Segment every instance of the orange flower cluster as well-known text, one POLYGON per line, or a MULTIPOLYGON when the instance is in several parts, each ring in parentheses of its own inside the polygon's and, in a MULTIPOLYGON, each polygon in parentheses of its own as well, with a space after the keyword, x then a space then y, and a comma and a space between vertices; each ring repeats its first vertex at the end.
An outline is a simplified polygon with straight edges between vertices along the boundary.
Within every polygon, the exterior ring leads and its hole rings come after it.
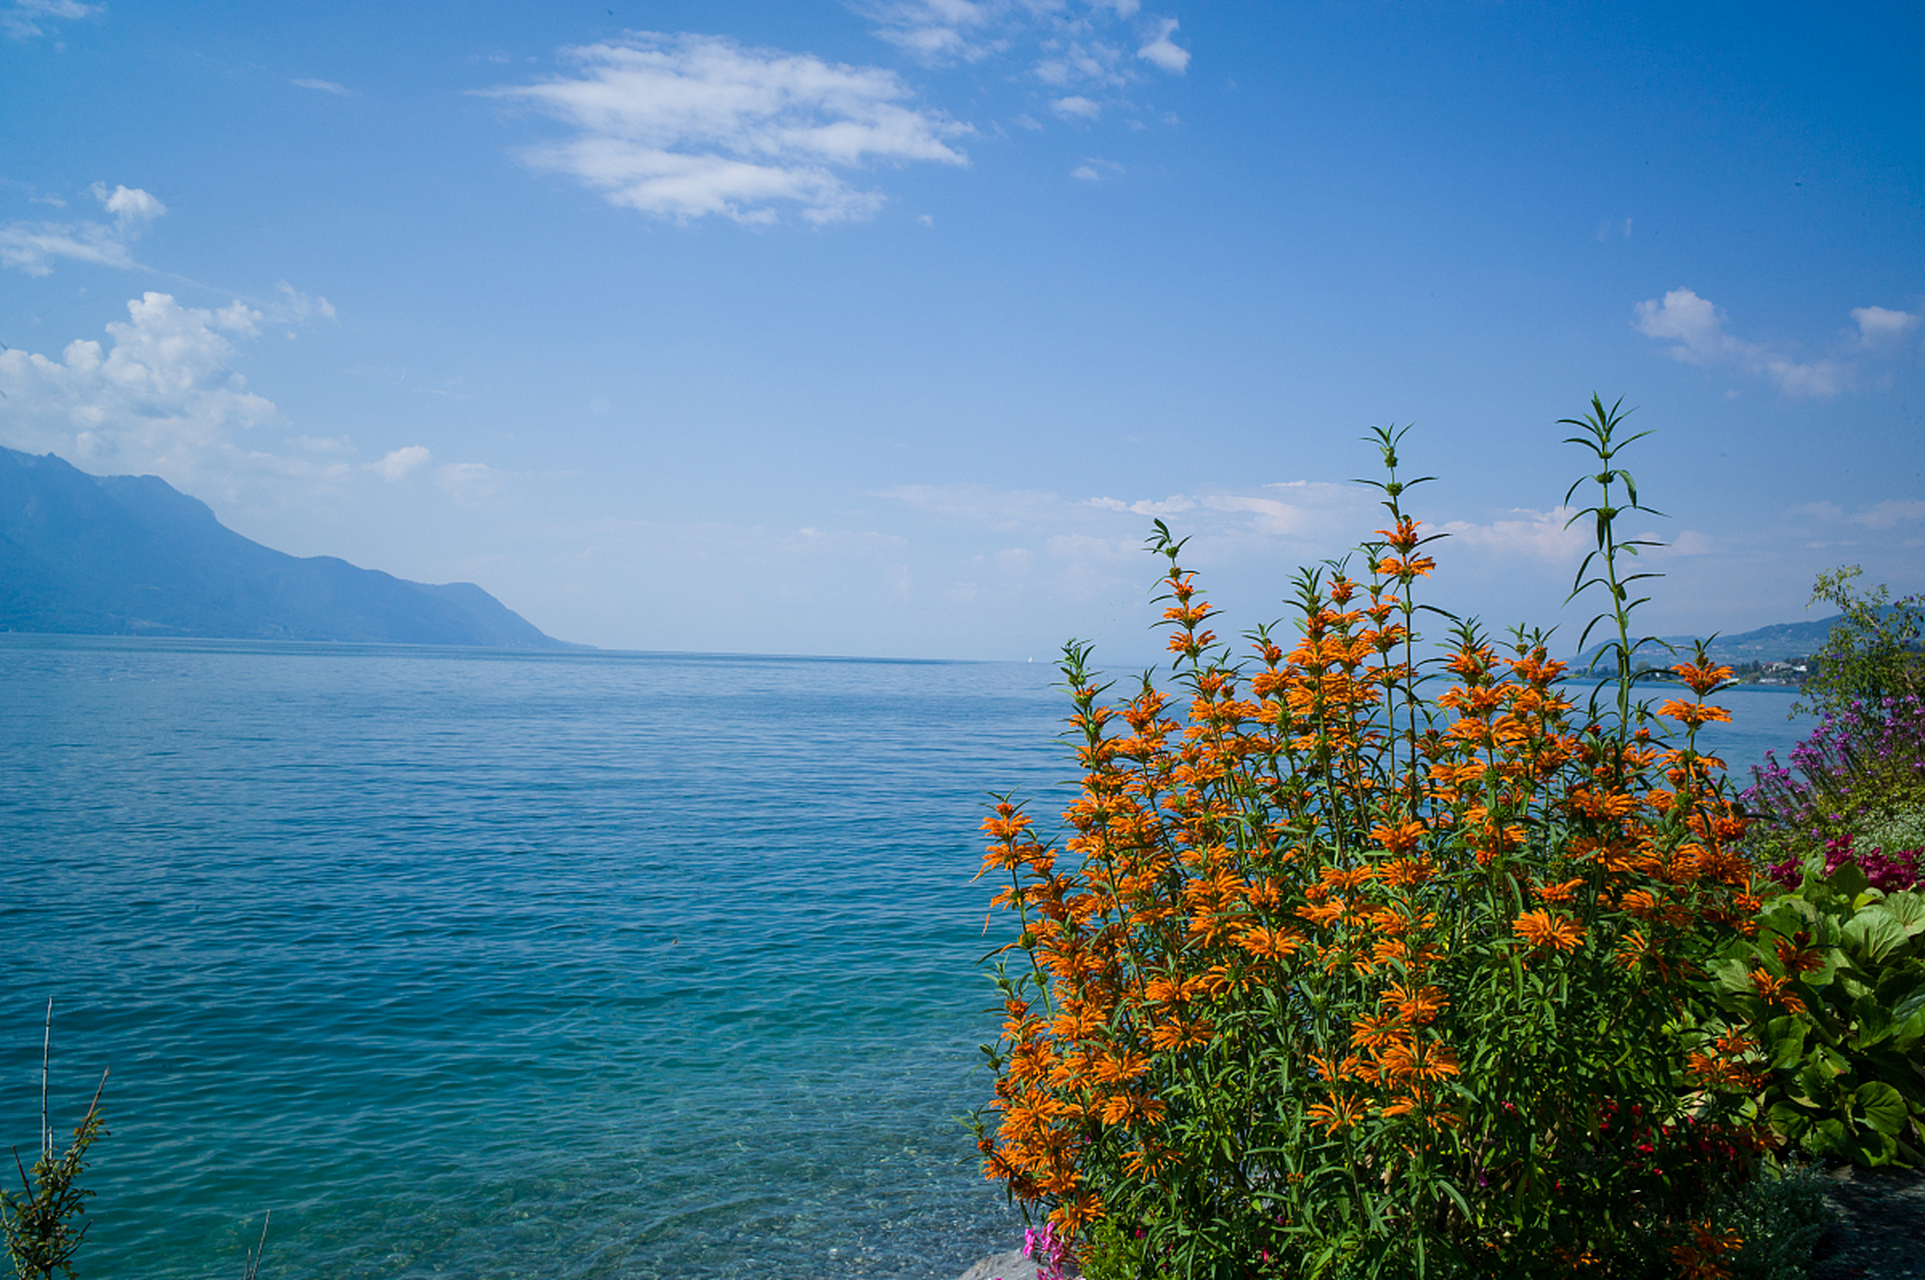
MULTIPOLYGON (((1006 1003, 991 1109, 1000 1115, 982 1135, 986 1172, 1071 1234, 1108 1217, 1154 1218, 1158 1205, 1205 1205, 1216 1221, 1271 1225, 1313 1221, 1320 1196, 1377 1197, 1358 1231, 1477 1233, 1477 1211, 1417 1187, 1447 1174, 1458 1189, 1488 1182, 1494 1202, 1522 1185, 1551 1187, 1545 1164, 1566 1154, 1603 1101, 1556 1094, 1591 1086, 1567 1071, 1585 1053, 1624 1048, 1612 1036, 1649 1038, 1699 972, 1707 944, 1749 923, 1756 901, 1747 864, 1733 849, 1744 820, 1720 790, 1720 762, 1629 725, 1615 735, 1576 718, 1542 638, 1520 633, 1507 657, 1466 627, 1445 662, 1453 683, 1431 700, 1422 693, 1413 631, 1412 583, 1432 570, 1418 524, 1390 505, 1395 519, 1370 547, 1368 581, 1305 573, 1299 581, 1300 635, 1288 648, 1260 629, 1251 636, 1253 662, 1232 664, 1205 628, 1214 613, 1177 559, 1178 543, 1157 548, 1169 558, 1164 615, 1187 693, 1180 705, 1145 677, 1139 689, 1115 705, 1072 645, 1065 664, 1082 790, 1064 818, 1072 834, 1057 852, 1016 804, 1001 802, 983 824, 989 844, 983 871, 1004 883, 994 904, 1018 916, 1017 937, 1001 954, 1006 1003)), ((1750 1083, 1753 1045, 1728 1037, 1677 1050, 1635 1043, 1629 1052, 1674 1073, 1656 1092, 1703 1098, 1750 1083)), ((1691 663, 1678 669, 1697 696, 1660 713, 1694 729, 1725 714, 1704 702, 1727 672, 1691 663)), ((1303 1227, 1278 1225, 1264 1256, 1288 1257, 1303 1227)))

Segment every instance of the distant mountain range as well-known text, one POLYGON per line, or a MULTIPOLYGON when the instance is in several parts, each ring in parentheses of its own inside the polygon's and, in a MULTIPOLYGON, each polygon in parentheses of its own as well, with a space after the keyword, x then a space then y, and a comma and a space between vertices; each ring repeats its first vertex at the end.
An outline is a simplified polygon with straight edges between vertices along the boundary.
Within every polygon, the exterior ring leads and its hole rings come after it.
POLYGON ((81 634, 393 643, 552 649, 581 647, 551 638, 472 583, 429 585, 407 581, 332 557, 294 557, 253 542, 219 524, 209 507, 153 476, 91 476, 51 454, 42 457, 0 447, 0 631, 81 634))
MULTIPOLYGON (((1707 655, 1716 662, 1728 665, 1799 661, 1822 650, 1828 641, 1832 627, 1843 618, 1841 613, 1813 620, 1775 624, 1736 634, 1715 636, 1707 644, 1707 655)), ((1698 635, 1670 635, 1659 638, 1674 647, 1675 653, 1649 647, 1639 651, 1637 661, 1662 668, 1689 658, 1698 635)), ((1574 669, 1582 670, 1603 658, 1609 645, 1594 642, 1588 650, 1571 664, 1574 669)))

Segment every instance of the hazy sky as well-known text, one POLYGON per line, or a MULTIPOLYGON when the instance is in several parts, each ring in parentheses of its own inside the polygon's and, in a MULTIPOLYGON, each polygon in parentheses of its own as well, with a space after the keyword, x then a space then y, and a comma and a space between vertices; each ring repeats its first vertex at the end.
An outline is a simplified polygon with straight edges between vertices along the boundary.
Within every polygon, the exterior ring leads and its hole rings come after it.
POLYGON ((1920 590, 1925 518, 1925 12, 1915 4, 1171 3, 1069 0, 311 4, 0 1, 0 441, 104 473, 158 473, 253 539, 428 581, 474 580, 554 636, 624 648, 1046 659, 1072 634, 1121 664, 1153 652, 1143 539, 1157 514, 1183 533, 1232 630, 1279 615, 1291 572, 1374 529, 1368 427, 1407 421, 1416 513, 1446 531, 1432 600, 1495 622, 1573 623, 1559 608, 1585 537, 1557 508, 1584 461, 1554 425, 1599 391, 1656 434, 1627 454, 1665 542, 1650 628, 1735 630, 1799 617, 1816 570, 1852 561, 1901 590, 1920 590))

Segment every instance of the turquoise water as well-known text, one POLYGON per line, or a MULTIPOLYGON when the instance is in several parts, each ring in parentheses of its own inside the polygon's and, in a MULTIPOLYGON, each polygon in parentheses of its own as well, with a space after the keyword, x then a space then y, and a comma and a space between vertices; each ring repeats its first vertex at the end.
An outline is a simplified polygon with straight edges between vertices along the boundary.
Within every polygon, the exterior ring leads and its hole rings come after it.
MULTIPOLYGON (((111 1067, 82 1275, 164 1278, 232 1274, 271 1208, 266 1277, 951 1277, 1019 1232, 954 1118, 984 1096, 978 1045, 996 1026, 978 969, 986 889, 973 884, 985 792, 1015 788, 1045 798, 1068 770, 1052 741, 1064 713, 1048 667, 614 654, 528 655, 449 650, 0 636, 0 1142, 35 1143, 41 1010, 55 997, 54 1122, 70 1128, 102 1066, 111 1067)), ((1737 690, 1716 742, 1736 770, 1797 739, 1784 690, 1737 690)))

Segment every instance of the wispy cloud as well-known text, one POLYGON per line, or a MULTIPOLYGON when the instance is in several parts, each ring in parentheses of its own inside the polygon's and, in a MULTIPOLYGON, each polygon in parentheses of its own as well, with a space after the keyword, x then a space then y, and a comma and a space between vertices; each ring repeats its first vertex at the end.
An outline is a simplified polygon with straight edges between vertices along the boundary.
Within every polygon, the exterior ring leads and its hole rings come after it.
POLYGON ((336 95, 350 95, 351 91, 342 85, 328 80, 302 77, 293 79, 290 83, 295 86, 336 95))
POLYGON ((267 308, 267 318, 276 323, 298 323, 316 319, 337 320, 337 312, 332 303, 324 296, 311 296, 296 289, 284 280, 277 283, 274 301, 267 308))
POLYGON ((111 224, 90 220, 71 221, 11 222, 0 226, 0 266, 16 268, 36 277, 51 274, 53 260, 60 258, 122 268, 138 267, 131 254, 131 245, 154 221, 166 213, 166 205, 146 191, 117 185, 111 191, 102 183, 94 183, 90 192, 113 219, 111 224))
POLYGON ((1079 95, 1073 95, 1051 100, 1050 106, 1058 115, 1068 119, 1087 121, 1094 121, 1101 113, 1101 105, 1090 98, 1079 95))
POLYGON ((1571 523, 1572 509, 1561 506, 1550 510, 1515 509, 1489 522, 1454 520, 1440 524, 1439 530, 1452 536, 1454 547, 1467 547, 1494 552, 1507 556, 1524 556, 1554 564, 1576 564, 1591 543, 1592 529, 1581 520, 1571 523))
POLYGON ((396 483, 427 466, 432 460, 431 451, 424 446, 413 445, 392 450, 378 461, 367 464, 368 469, 379 475, 388 483, 396 483))
POLYGON ((967 158, 951 144, 972 129, 940 112, 916 107, 911 92, 892 71, 825 62, 812 55, 746 47, 720 36, 643 34, 564 51, 577 72, 541 83, 490 89, 491 96, 528 104, 571 127, 572 137, 526 151, 529 164, 571 176, 616 204, 659 217, 681 221, 716 214, 746 222, 771 222, 788 209, 817 224, 870 216, 884 203, 883 193, 854 187, 843 174, 879 163, 930 162, 965 166, 967 158))
POLYGON ((1178 20, 1172 18, 1159 21, 1136 55, 1169 73, 1180 75, 1185 73, 1191 56, 1190 52, 1174 43, 1173 37, 1179 26, 1178 20))
POLYGON ((979 61, 1012 51, 1031 60, 1031 74, 1042 83, 1059 87, 1075 84, 1118 86, 1130 78, 1129 44, 1137 45, 1136 57, 1164 71, 1182 75, 1191 54, 1174 42, 1178 20, 1140 13, 1139 0, 869 0, 854 7, 876 23, 875 34, 915 58, 935 64, 979 61))
POLYGON ((1851 313, 1857 331, 1838 353, 1803 361, 1766 344, 1744 340, 1728 332, 1725 312, 1688 288, 1677 288, 1660 298, 1636 303, 1634 326, 1647 336, 1671 343, 1670 351, 1674 358, 1698 366, 1727 368, 1768 379, 1790 396, 1831 397, 1856 385, 1864 353, 1890 352, 1903 346, 1905 337, 1920 323, 1918 315, 1874 306, 1854 309, 1851 313))
POLYGON ((15 0, 0 11, 0 28, 15 40, 26 40, 56 33, 57 28, 50 24, 65 21, 76 21, 106 12, 106 4, 82 3, 78 0, 15 0))
POLYGON ((1858 328, 1860 345, 1872 350, 1888 350, 1904 342, 1908 335, 1920 326, 1920 315, 1877 306, 1854 308, 1850 314, 1858 328))
POLYGON ((1317 545, 1346 532, 1370 507, 1368 494, 1358 486, 1302 481, 1260 486, 1256 489, 1212 489, 1136 498, 1101 496, 1071 498, 1048 492, 998 489, 977 485, 907 485, 883 491, 883 496, 951 522, 1027 536, 1073 533, 1113 541, 1120 536, 1131 546, 1138 546, 1147 520, 1165 518, 1210 542, 1279 538, 1317 545), (1128 530, 1138 530, 1132 542, 1128 530))
POLYGON ((863 11, 877 24, 876 34, 915 57, 930 62, 977 61, 1002 51, 1009 46, 1007 5, 990 0, 887 0, 866 6, 863 11))

